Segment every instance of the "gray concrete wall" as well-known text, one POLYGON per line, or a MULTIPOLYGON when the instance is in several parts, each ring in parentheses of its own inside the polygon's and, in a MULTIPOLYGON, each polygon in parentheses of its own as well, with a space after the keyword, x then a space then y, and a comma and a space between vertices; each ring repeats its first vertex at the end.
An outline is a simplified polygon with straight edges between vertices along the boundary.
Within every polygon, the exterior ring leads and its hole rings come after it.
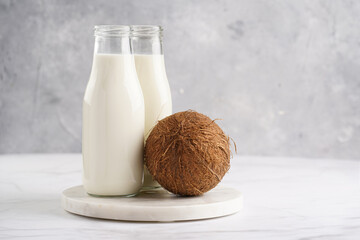
POLYGON ((237 143, 240 154, 281 156, 345 158, 360 158, 360 1, 316 1, 269 1, 265 0, 223 1, 208 0, 188 1, 184 0, 128 1, 14 1, 0 0, 0 153, 61 152, 81 152, 81 114, 82 100, 91 67, 93 50, 93 26, 97 24, 159 24, 165 27, 164 47, 167 71, 173 97, 174 111, 193 109, 206 114, 213 118, 222 118, 221 126, 237 143))

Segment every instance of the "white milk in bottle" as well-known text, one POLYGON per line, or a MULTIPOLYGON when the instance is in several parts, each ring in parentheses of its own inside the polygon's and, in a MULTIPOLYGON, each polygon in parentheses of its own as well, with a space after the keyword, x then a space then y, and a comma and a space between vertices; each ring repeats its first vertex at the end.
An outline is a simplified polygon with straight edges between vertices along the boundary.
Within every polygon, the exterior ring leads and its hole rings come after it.
POLYGON ((131 28, 124 26, 105 26, 95 26, 95 51, 90 79, 87 86, 83 103, 83 139, 82 143, 83 161, 83 182, 85 190, 90 194, 104 196, 116 196, 136 194, 142 186, 143 174, 143 154, 145 114, 143 97, 141 87, 137 77, 134 61, 134 57, 131 52, 129 33, 131 28))
MULTIPOLYGON (((132 32, 131 35, 133 51, 135 55, 135 59, 136 69, 143 93, 145 105, 145 140, 151 131, 158 121, 172 114, 172 102, 170 89, 165 70, 164 57, 162 50, 162 28, 158 26, 136 25, 131 27, 132 32)), ((152 188, 160 185, 154 180, 145 167, 144 172, 144 188, 152 188)))

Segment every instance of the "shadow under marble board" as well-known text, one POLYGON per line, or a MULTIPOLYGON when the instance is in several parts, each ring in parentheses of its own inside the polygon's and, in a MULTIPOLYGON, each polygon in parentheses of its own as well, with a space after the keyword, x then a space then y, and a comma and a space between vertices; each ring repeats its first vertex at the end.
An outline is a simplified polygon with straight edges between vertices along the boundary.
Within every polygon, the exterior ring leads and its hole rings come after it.
POLYGON ((236 213, 242 208, 242 194, 235 189, 223 186, 219 186, 200 196, 192 197, 185 197, 177 196, 168 192, 161 188, 153 190, 146 190, 142 191, 137 195, 133 197, 96 197, 88 195, 82 186, 76 186, 63 191, 62 197, 62 205, 65 210, 72 213, 88 217, 116 220, 129 221, 166 222, 196 220, 212 218, 224 216, 236 213))

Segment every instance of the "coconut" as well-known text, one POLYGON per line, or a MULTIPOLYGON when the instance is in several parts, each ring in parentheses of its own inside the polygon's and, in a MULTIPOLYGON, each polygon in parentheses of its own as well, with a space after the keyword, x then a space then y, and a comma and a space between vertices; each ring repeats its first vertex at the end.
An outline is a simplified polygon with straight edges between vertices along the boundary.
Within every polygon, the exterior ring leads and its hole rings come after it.
POLYGON ((146 141, 145 150, 145 164, 153 178, 163 187, 167 190, 175 194, 189 196, 193 196, 200 195, 214 188, 221 180, 230 167, 230 157, 231 155, 229 138, 215 122, 205 115, 192 111, 184 111, 172 115, 162 120, 154 127, 146 141))

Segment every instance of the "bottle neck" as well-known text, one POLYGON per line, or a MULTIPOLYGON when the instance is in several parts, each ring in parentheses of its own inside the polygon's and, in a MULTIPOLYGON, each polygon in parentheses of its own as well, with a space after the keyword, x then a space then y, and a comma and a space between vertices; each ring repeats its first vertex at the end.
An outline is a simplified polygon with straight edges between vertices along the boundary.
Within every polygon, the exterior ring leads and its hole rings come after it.
POLYGON ((134 54, 148 54, 161 55, 163 54, 162 43, 162 29, 160 26, 144 25, 135 25, 131 26, 131 39, 132 49, 134 54))
POLYGON ((95 26, 95 43, 94 54, 132 54, 130 39, 129 37, 130 33, 130 26, 112 25, 101 25, 99 26, 95 26))
POLYGON ((126 37, 107 37, 97 36, 95 39, 95 44, 94 53, 97 54, 132 54, 130 40, 128 36, 126 37))

